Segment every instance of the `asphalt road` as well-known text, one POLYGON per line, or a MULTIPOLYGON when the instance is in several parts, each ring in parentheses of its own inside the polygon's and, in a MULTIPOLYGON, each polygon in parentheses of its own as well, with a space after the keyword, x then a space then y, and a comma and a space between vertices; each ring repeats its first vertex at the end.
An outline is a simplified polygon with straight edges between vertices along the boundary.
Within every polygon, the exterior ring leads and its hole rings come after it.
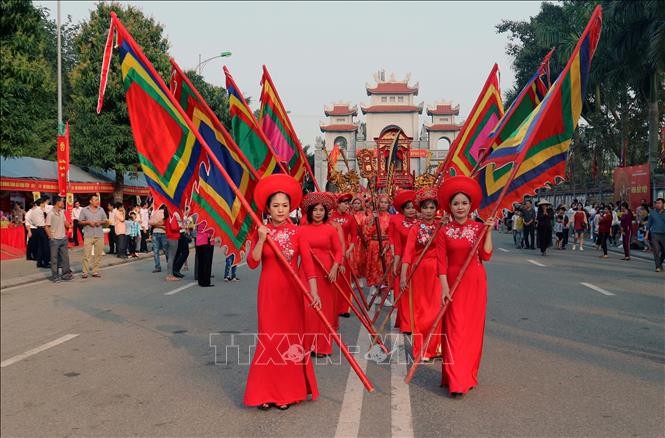
POLYGON ((150 259, 104 269, 102 278, 55 284, 41 282, 1 291, 1 434, 9 436, 405 436, 662 436, 665 429, 665 275, 653 272, 653 262, 636 259, 623 263, 617 253, 602 261, 592 248, 584 252, 556 251, 544 258, 536 251, 512 249, 510 236, 497 234, 495 256, 487 266, 490 287, 485 341, 479 386, 461 399, 450 399, 440 387, 440 363, 421 365, 410 386, 401 382, 407 366, 394 359, 406 356, 398 336, 392 364, 365 359, 368 337, 355 318, 341 320, 342 337, 348 345, 359 345, 357 357, 377 389, 367 394, 346 363, 316 365, 320 398, 284 411, 261 411, 241 405, 247 368, 232 357, 223 364, 224 342, 232 336, 256 331, 256 285, 259 273, 242 266, 238 271, 241 282, 223 283, 223 258, 218 252, 215 259, 216 288, 198 288, 190 274, 182 282, 165 282, 161 274, 152 274, 150 259))

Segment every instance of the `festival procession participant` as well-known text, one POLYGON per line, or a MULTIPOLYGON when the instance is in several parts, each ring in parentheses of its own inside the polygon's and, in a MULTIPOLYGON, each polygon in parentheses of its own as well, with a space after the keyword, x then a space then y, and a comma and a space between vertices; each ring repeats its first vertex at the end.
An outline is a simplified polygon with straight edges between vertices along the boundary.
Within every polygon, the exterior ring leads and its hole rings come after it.
MULTIPOLYGON (((337 280, 338 270, 343 261, 342 247, 337 229, 327 222, 334 206, 333 199, 328 192, 313 192, 306 195, 302 201, 301 208, 307 219, 307 223, 301 226, 301 239, 305 240, 311 249, 312 253, 324 265, 326 272, 322 270, 318 264, 314 262, 315 273, 318 293, 321 300, 321 308, 326 318, 337 331, 338 325, 337 301, 344 298, 337 296, 338 292, 332 283, 337 280)), ((305 316, 306 350, 310 350, 319 358, 332 355, 332 340, 326 328, 318 314, 312 308, 305 308, 305 316)), ((302 279, 306 280, 305 266, 301 264, 300 273, 302 279)))
POLYGON ((355 239, 353 243, 354 245, 349 262, 352 273, 358 279, 364 278, 365 274, 366 253, 367 247, 362 231, 362 227, 366 219, 365 204, 363 197, 357 194, 353 199, 351 204, 352 208, 352 214, 355 219, 356 235, 355 239))
MULTIPOLYGON (((411 294, 410 308, 411 314, 410 323, 412 335, 412 344, 414 353, 422 350, 425 338, 435 319, 442 304, 441 285, 437 273, 437 258, 436 241, 432 242, 427 246, 429 242, 433 237, 437 227, 435 220, 438 207, 437 192, 433 187, 420 188, 416 193, 415 202, 421 214, 421 218, 415 225, 410 227, 406 241, 404 245, 400 279, 400 291, 410 288, 411 294), (423 251, 427 251, 412 275, 410 284, 407 283, 415 262, 419 259, 423 251)), ((433 358, 441 356, 440 326, 426 348, 422 361, 429 362, 433 358)))
MULTIPOLYGON (((389 229, 389 238, 393 245, 394 260, 392 267, 394 278, 394 282, 393 291, 400 291, 400 275, 402 268, 402 259, 404 247, 410 230, 417 222, 416 215, 417 211, 415 206, 416 192, 412 190, 402 190, 396 194, 393 204, 398 213, 391 217, 389 229)), ((403 293, 398 303, 394 303, 397 308, 397 313, 395 325, 402 333, 412 333, 411 320, 411 313, 413 300, 411 288, 403 293)))
POLYGON ((269 235, 290 265, 297 272, 299 256, 313 298, 312 307, 321 308, 311 251, 301 229, 289 221, 289 212, 300 204, 302 193, 300 185, 293 177, 285 174, 275 174, 259 180, 254 192, 255 204, 270 216, 270 221, 253 233, 250 253, 247 258, 249 268, 254 269, 262 265, 258 286, 257 308, 258 320, 258 336, 255 353, 249 370, 244 397, 244 404, 266 410, 274 406, 284 411, 292 404, 306 400, 309 394, 313 400, 319 396, 313 365, 301 342, 304 331, 305 306, 302 292, 291 274, 266 240, 269 235))
MULTIPOLYGON (((391 202, 388 194, 378 194, 378 211, 374 211, 367 219, 364 226, 364 231, 365 237, 368 242, 367 261, 366 267, 367 285, 370 286, 370 296, 381 293, 381 288, 386 284, 392 285, 392 279, 390 272, 393 260, 392 254, 389 250, 390 244, 388 233, 391 215, 387 212, 391 202), (381 238, 381 246, 383 253, 382 255, 379 249, 379 238, 381 238), (386 276, 384 270, 384 261, 385 263, 385 269, 389 271, 386 276), (375 226, 378 218, 379 230, 375 226)), ((387 298, 384 304, 388 306, 392 305, 387 298)))
MULTIPOLYGON (((354 216, 349 212, 349 208, 353 195, 349 193, 342 193, 337 198, 337 207, 330 215, 329 220, 336 223, 342 228, 343 238, 344 263, 343 268, 340 272, 345 277, 351 285, 351 279, 350 272, 346 272, 346 266, 349 262, 354 249, 357 232, 357 228, 354 216)), ((339 315, 346 318, 350 317, 350 308, 348 302, 343 299, 337 300, 338 306, 337 310, 339 315)), ((351 297, 351 291, 344 291, 350 299, 351 297)))
POLYGON ((463 395, 478 384, 477 376, 482 352, 487 300, 487 283, 486 274, 482 262, 490 260, 493 250, 491 234, 495 223, 494 218, 490 218, 484 223, 488 228, 485 238, 464 274, 452 300, 450 294, 450 288, 455 282, 464 262, 482 231, 484 225, 471 219, 469 214, 478 208, 482 195, 481 187, 474 179, 464 176, 454 176, 443 181, 438 193, 439 204, 451 214, 453 219, 441 228, 437 236, 436 246, 439 278, 441 282, 443 303, 448 302, 448 307, 443 319, 443 345, 442 386, 447 386, 452 397, 463 395))

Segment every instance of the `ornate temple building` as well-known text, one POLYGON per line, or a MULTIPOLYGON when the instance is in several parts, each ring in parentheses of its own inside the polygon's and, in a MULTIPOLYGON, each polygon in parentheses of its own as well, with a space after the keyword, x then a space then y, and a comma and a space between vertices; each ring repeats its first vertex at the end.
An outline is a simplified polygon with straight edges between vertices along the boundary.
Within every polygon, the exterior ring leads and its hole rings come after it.
POLYGON ((444 159, 449 147, 461 128, 456 119, 459 114, 459 106, 441 101, 425 107, 423 102, 417 102, 419 83, 410 84, 410 75, 398 81, 393 74, 386 78, 385 70, 374 74, 374 84, 366 84, 366 91, 370 103, 359 105, 362 117, 358 116, 358 106, 342 101, 326 106, 323 112, 328 119, 319 123, 323 136, 318 139, 315 158, 315 175, 321 187, 325 187, 327 182, 328 155, 335 145, 343 152, 333 168, 343 172, 347 172, 347 167, 362 174, 363 159, 368 160, 373 157, 378 176, 378 186, 390 184, 406 187, 412 186, 414 176, 424 173, 428 167, 431 171, 444 159), (395 153, 396 166, 389 176, 385 172, 390 153, 395 153), (420 120, 424 110, 429 120, 420 120), (377 154, 384 159, 376 161, 377 154))

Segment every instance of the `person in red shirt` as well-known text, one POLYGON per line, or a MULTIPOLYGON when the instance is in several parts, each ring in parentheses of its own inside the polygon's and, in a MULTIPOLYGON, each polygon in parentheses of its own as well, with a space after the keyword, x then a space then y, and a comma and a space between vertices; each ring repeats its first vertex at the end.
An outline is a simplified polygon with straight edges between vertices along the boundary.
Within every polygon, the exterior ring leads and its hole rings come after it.
MULTIPOLYGON (((381 289, 385 284, 392 285, 392 279, 390 273, 392 269, 393 256, 389 246, 391 246, 388 233, 391 215, 387 212, 391 202, 389 196, 381 193, 378 197, 378 211, 374 211, 371 217, 367 218, 363 231, 368 244, 367 259, 367 283, 370 288, 371 294, 381 293, 381 289), (384 270, 384 261, 385 267, 388 271, 387 276, 384 270), (380 226, 378 231, 376 225, 377 221, 380 226), (383 253, 379 252, 381 246, 383 253), (379 237, 382 241, 379 245, 379 237)), ((393 305, 387 299, 384 305, 393 305)), ((380 304, 379 299, 376 304, 380 304)))
POLYGON ((251 248, 246 261, 250 269, 255 269, 261 264, 262 268, 258 284, 257 310, 258 322, 258 337, 254 355, 248 373, 244 397, 244 404, 265 410, 275 406, 284 411, 292 404, 307 400, 309 395, 314 401, 319 395, 311 357, 302 344, 304 333, 304 316, 305 312, 303 294, 294 277, 284 263, 284 259, 297 273, 299 257, 313 299, 312 306, 320 309, 321 303, 318 293, 316 277, 310 247, 300 228, 289 221, 289 214, 301 201, 302 191, 299 183, 291 176, 284 174, 275 174, 261 179, 255 187, 254 199, 257 206, 270 215, 269 224, 260 226, 253 234, 251 248), (282 257, 278 255, 266 241, 269 235, 282 257))
MULTIPOLYGON (((348 264, 354 250, 357 233, 357 226, 354 216, 349 211, 349 206, 352 199, 353 195, 349 193, 343 193, 338 196, 337 201, 337 208, 330 215, 329 220, 340 226, 343 234, 344 268, 342 273, 351 285, 350 267, 347 272, 348 264)), ((350 308, 346 300, 342 299, 338 301, 338 315, 349 318, 350 314, 350 308)), ((347 292, 350 299, 351 297, 351 290, 347 292)))
POLYGON ((365 267, 367 246, 361 231, 359 232, 362 228, 366 219, 366 215, 363 196, 357 195, 353 199, 351 204, 352 210, 352 214, 355 219, 356 233, 356 237, 353 243, 353 248, 349 262, 351 270, 358 280, 359 279, 365 277, 365 267))
POLYGON ((438 194, 439 204, 452 215, 453 220, 443 226, 437 235, 436 247, 438 270, 441 286, 443 303, 448 302, 448 307, 443 319, 443 351, 444 355, 441 386, 447 386, 451 396, 456 397, 467 392, 478 384, 478 372, 481 359, 485 324, 487 297, 487 279, 483 263, 491 258, 493 247, 491 234, 496 221, 492 218, 488 219, 484 225, 471 219, 468 215, 479 206, 483 191, 474 179, 464 176, 454 176, 443 181, 438 194), (481 233, 484 226, 488 226, 487 233, 463 276, 452 301, 450 294, 450 288, 455 282, 468 255, 481 233))
MULTIPOLYGON (((402 190, 396 194, 393 204, 398 213, 391 217, 389 228, 389 238, 393 245, 394 260, 392 268, 395 279, 393 283, 393 291, 400 291, 400 277, 402 266, 402 258, 407 238, 410 230, 417 223, 416 214, 417 212, 415 204, 416 198, 416 192, 412 190, 402 190)), ((410 288, 403 293, 398 303, 394 303, 397 308, 397 314, 395 324, 398 329, 403 333, 412 333, 411 317, 412 309, 412 293, 410 288)))
MULTIPOLYGON (((409 321, 411 326, 413 351, 416 355, 422 348, 425 338, 437 315, 442 304, 441 283, 437 274, 437 257, 436 242, 429 242, 434 236, 436 228, 435 218, 438 206, 437 193, 434 188, 424 188, 417 191, 415 202, 421 213, 421 219, 413 226, 409 230, 407 239, 404 245, 400 281, 400 289, 404 290, 409 286, 411 290, 410 303, 411 317, 409 321), (425 250, 421 263, 415 269, 411 278, 411 285, 407 284, 408 277, 418 259, 425 250)), ((441 338, 439 334, 441 330, 439 325, 425 351, 423 359, 426 363, 433 358, 441 356, 441 338)))
MULTIPOLYGON (((315 260, 314 265, 318 293, 321 300, 321 308, 325 316, 334 328, 338 328, 337 300, 342 298, 337 296, 338 292, 332 283, 337 280, 338 270, 343 261, 342 248, 337 229, 327 222, 334 205, 333 200, 328 193, 320 192, 313 192, 306 195, 301 206, 303 212, 307 218, 307 224, 300 226, 302 237, 309 245, 313 255, 324 264, 325 273, 315 260)), ((332 355, 332 344, 331 337, 321 319, 313 309, 305 308, 305 325, 306 341, 305 348, 312 351, 319 358, 332 355)), ((302 278, 306 279, 306 273, 303 265, 301 265, 300 273, 302 278)))
POLYGON ((607 249, 607 241, 609 237, 611 230, 612 222, 613 216, 612 218, 611 208, 607 205, 600 214, 600 218, 598 223, 599 241, 601 247, 603 251, 601 258, 608 258, 607 249))
POLYGON ((582 207, 576 206, 575 208, 575 212, 573 216, 573 221, 575 236, 575 241, 572 249, 575 250, 577 245, 578 243, 580 251, 583 251, 584 235, 585 230, 588 226, 588 221, 585 213, 582 207))

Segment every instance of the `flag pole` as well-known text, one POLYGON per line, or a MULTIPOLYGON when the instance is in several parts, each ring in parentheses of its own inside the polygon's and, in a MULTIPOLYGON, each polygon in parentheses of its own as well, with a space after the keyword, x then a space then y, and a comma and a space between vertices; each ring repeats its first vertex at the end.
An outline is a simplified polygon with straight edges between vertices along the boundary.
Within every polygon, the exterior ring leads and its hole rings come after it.
MULTIPOLYGON (((242 194, 216 156, 194 126, 191 120, 178 102, 171 96, 173 104, 183 117, 187 125, 222 175, 237 198, 258 227, 264 225, 252 209, 249 203, 242 194)), ((321 311, 315 308, 316 312, 330 333, 351 366, 369 393, 374 391, 373 385, 330 324, 321 311)), ((285 258, 272 238, 268 236, 266 240, 280 262, 287 270, 310 303, 313 303, 313 297, 291 265, 285 258)), ((111 12, 112 23, 123 32, 127 40, 137 49, 136 54, 147 61, 140 47, 117 17, 116 12, 111 12)), ((145 66, 165 92, 169 90, 161 77, 150 62, 145 62, 145 66)))

